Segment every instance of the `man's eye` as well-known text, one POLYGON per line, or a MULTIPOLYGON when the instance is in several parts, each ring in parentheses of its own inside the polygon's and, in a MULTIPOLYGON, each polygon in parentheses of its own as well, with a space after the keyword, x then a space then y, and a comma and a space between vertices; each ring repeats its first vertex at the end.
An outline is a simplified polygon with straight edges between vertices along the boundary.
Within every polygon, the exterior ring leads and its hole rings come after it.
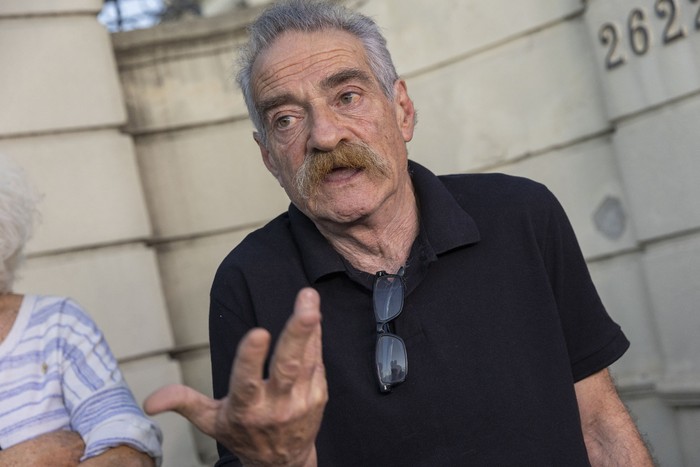
POLYGON ((284 116, 275 120, 275 127, 281 129, 287 128, 291 126, 293 122, 293 118, 290 116, 284 116))
POLYGON ((353 92, 348 92, 341 95, 340 100, 343 104, 350 104, 356 101, 359 96, 357 93, 353 92))

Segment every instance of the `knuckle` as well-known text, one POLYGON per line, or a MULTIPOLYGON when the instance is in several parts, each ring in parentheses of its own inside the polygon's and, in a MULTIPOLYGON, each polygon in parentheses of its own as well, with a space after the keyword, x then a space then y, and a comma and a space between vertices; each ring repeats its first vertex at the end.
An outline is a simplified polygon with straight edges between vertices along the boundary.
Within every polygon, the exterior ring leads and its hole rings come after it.
POLYGON ((247 407, 256 400, 261 388, 260 389, 261 384, 257 381, 253 380, 238 381, 234 389, 231 394, 232 402, 234 406, 247 407))
POLYGON ((286 383, 288 384, 294 381, 298 377, 301 368, 301 364, 297 361, 286 361, 284 362, 280 362, 276 365, 275 370, 275 375, 281 383, 286 383))

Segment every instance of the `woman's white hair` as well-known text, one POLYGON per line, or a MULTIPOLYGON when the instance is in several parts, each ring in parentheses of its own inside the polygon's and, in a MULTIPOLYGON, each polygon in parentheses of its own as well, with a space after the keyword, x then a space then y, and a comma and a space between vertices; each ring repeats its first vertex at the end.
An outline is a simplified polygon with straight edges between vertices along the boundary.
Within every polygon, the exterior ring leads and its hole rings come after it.
POLYGON ((0 293, 9 293, 12 289, 16 271, 22 262, 24 248, 32 233, 37 212, 36 205, 38 198, 23 169, 7 156, 0 154, 0 293))

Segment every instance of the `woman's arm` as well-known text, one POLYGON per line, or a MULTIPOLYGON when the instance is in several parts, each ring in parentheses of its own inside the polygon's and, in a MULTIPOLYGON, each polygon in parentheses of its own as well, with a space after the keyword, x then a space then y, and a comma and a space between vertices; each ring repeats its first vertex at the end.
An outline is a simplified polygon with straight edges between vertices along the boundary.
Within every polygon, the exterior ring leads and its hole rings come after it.
POLYGON ((128 446, 121 446, 109 449, 100 455, 91 458, 82 463, 78 462, 83 454, 85 445, 79 434, 75 432, 62 430, 48 433, 10 447, 0 451, 0 466, 6 467, 48 466, 57 467, 155 467, 155 461, 147 455, 128 446))
MULTIPOLYGON (((111 458, 122 459, 134 458, 134 465, 139 466, 138 459, 156 459, 157 465, 162 455, 160 431, 153 421, 148 419, 136 402, 101 331, 88 315, 74 301, 68 300, 64 303, 62 320, 64 336, 62 379, 64 397, 70 417, 71 428, 81 435, 85 443, 84 461, 105 455, 97 465, 112 465, 104 462, 111 458), (140 451, 146 456, 134 456, 140 451)), ((132 465, 117 462, 116 465, 132 465)))
POLYGON ((83 454, 85 445, 80 435, 74 432, 61 430, 47 433, 7 448, 0 451, 0 466, 7 467, 45 466, 66 467, 78 467, 79 460, 83 454))
POLYGON ((155 467, 155 461, 149 456, 128 446, 119 446, 108 450, 100 455, 90 458, 79 464, 79 467, 155 467))

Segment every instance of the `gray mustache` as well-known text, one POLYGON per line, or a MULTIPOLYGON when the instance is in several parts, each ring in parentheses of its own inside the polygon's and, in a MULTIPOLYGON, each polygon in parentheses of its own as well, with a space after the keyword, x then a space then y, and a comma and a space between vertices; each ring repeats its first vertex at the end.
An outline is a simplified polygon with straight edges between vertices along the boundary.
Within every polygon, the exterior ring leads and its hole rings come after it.
POLYGON ((342 142, 334 150, 326 152, 320 151, 315 151, 307 155, 295 175, 294 180, 296 190, 305 200, 316 194, 326 176, 336 168, 350 168, 363 170, 371 176, 376 177, 388 176, 388 163, 370 148, 364 144, 342 142))

